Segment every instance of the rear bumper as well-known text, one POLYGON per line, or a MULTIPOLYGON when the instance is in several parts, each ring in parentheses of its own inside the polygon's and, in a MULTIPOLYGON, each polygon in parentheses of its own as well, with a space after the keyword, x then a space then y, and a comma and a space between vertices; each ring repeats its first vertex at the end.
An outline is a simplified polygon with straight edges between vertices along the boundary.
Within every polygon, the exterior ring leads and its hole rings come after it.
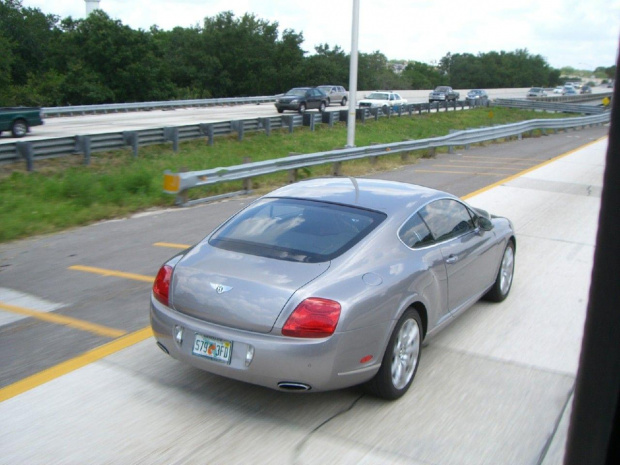
POLYGON ((371 350, 375 352, 382 350, 380 336, 382 328, 367 329, 335 334, 328 338, 316 339, 300 339, 271 334, 264 334, 238 330, 207 323, 177 312, 163 305, 151 297, 150 319, 154 335, 158 343, 172 357, 197 368, 221 376, 278 390, 281 383, 296 383, 308 386, 310 391, 321 391, 338 389, 360 384, 372 378, 380 367, 381 356, 376 356, 369 362, 360 365, 361 354, 371 350), (192 350, 196 334, 204 335, 233 342, 230 365, 192 354, 192 350), (183 327, 183 340, 179 343, 174 336, 176 326, 183 327), (246 356, 251 346, 255 352, 251 363, 246 364, 246 356), (369 348, 369 341, 374 341, 374 348, 369 348))

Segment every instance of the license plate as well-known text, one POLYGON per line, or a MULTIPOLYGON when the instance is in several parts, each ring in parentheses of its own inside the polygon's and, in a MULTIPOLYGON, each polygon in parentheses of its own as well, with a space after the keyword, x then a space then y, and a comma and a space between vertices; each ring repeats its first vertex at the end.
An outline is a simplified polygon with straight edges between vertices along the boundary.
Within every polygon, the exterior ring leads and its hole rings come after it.
POLYGON ((195 355, 207 358, 223 363, 229 364, 231 359, 232 351, 232 342, 198 334, 196 334, 192 353, 195 355))

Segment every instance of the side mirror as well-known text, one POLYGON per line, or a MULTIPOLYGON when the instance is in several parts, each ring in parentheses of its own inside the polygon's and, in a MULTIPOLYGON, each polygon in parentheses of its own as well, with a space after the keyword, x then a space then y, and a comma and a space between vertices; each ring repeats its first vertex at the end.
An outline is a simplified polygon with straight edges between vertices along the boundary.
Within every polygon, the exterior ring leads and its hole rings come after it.
POLYGON ((481 216, 477 218, 477 224, 479 228, 485 231, 489 231, 493 229, 493 224, 491 220, 485 217, 481 216))

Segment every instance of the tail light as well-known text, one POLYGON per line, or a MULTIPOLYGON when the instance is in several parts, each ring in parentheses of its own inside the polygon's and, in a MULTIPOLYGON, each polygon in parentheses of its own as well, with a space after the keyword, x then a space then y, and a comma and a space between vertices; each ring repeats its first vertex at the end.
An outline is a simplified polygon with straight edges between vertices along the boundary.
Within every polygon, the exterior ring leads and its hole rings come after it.
POLYGON ((340 317, 341 307, 338 302, 321 298, 308 298, 299 304, 290 316, 282 329, 282 334, 286 336, 306 338, 318 338, 330 336, 334 332, 340 317))
POLYGON ((164 305, 169 306, 169 291, 170 285, 173 269, 170 265, 163 265, 160 269, 155 279, 153 286, 153 293, 155 298, 164 305))

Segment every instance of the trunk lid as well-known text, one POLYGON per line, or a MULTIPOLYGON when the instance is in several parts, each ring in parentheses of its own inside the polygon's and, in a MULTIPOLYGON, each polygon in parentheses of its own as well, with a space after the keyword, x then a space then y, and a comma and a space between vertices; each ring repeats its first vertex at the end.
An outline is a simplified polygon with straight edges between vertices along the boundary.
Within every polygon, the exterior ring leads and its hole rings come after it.
POLYGON ((207 322, 238 329, 262 333, 269 333, 273 327, 285 304, 296 290, 318 277, 329 268, 329 262, 317 263, 302 263, 261 257, 212 247, 207 242, 203 242, 188 253, 175 267, 170 290, 171 306, 178 311, 185 314, 207 322))

